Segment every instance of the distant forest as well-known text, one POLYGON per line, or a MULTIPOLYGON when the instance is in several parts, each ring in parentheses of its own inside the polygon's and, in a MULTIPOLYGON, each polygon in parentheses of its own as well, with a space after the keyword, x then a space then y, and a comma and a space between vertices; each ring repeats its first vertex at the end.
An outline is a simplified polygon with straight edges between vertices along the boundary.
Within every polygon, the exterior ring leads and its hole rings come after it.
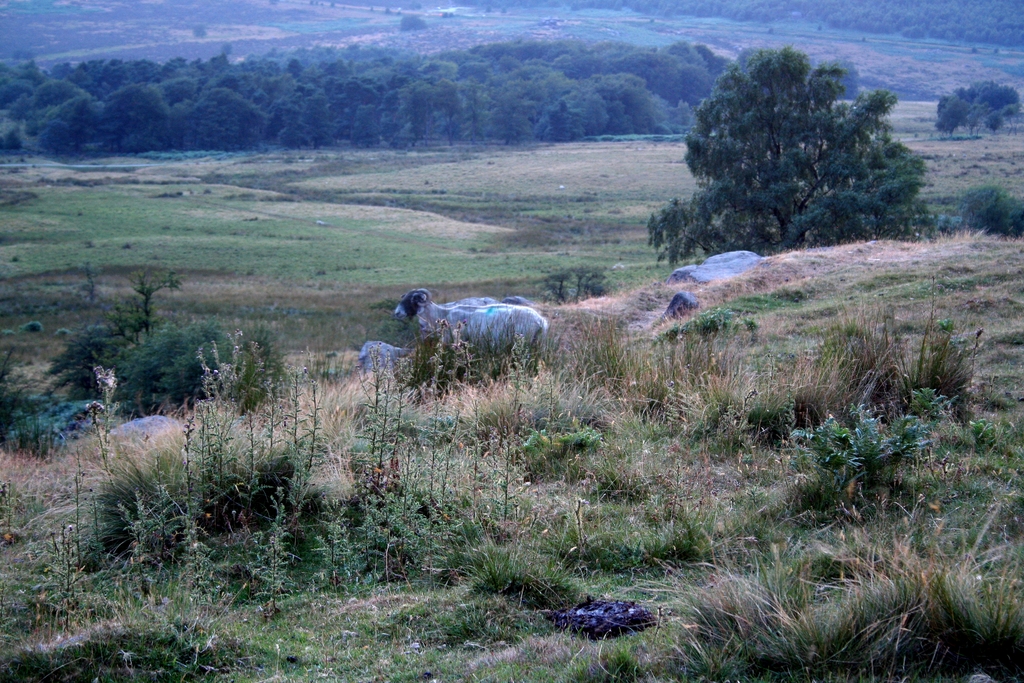
POLYGON ((684 130, 692 107, 705 97, 728 62, 703 46, 678 43, 657 50, 615 43, 588 45, 577 42, 517 42, 488 45, 426 57, 390 55, 379 50, 318 51, 251 59, 233 65, 224 55, 206 61, 175 59, 168 62, 104 60, 58 65, 46 73, 31 63, 13 67, 0 64, 0 106, 9 122, 2 146, 15 150, 27 135, 38 148, 54 153, 112 152, 133 153, 162 150, 239 150, 271 145, 309 149, 344 141, 359 146, 387 145, 404 148, 425 142, 492 141, 514 144, 531 140, 566 141, 601 135, 670 134, 684 130))
MULTIPOLYGON (((950 41, 961 41, 1010 46, 1024 46, 1024 4, 1019 0, 571 0, 571 8, 631 9, 638 12, 663 16, 686 15, 705 17, 720 17, 742 21, 771 22, 796 18, 825 25, 831 28, 869 32, 901 34, 909 38, 932 38, 950 41)), ((543 0, 496 0, 495 6, 542 6, 550 3, 543 0)), ((488 0, 477 0, 476 4, 490 4, 488 0)))

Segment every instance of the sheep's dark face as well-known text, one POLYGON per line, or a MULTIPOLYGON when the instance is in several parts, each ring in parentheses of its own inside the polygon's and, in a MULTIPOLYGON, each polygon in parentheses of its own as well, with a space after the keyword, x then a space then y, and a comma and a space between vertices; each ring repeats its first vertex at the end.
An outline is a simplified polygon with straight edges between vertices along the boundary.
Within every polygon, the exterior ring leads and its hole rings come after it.
POLYGON ((400 319, 415 317, 430 300, 430 295, 428 291, 424 289, 417 289, 409 292, 402 297, 394 312, 394 316, 400 319))

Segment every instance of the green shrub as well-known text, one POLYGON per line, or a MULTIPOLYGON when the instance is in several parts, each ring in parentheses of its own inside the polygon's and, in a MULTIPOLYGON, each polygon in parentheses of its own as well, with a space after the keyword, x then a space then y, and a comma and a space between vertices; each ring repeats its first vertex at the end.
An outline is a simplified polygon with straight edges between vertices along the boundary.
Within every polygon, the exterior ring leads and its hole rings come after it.
POLYGON ((231 397, 235 402, 240 413, 246 414, 254 411, 270 398, 274 388, 282 382, 286 373, 283 358, 266 329, 258 329, 247 339, 240 334, 235 336, 231 361, 234 374, 231 397))
POLYGON ((13 374, 15 363, 12 350, 8 350, 0 364, 0 443, 4 443, 10 435, 13 424, 25 405, 26 398, 24 389, 13 374))
POLYGON ((730 309, 717 307, 702 312, 694 316, 684 323, 674 325, 661 333, 661 338, 667 341, 676 341, 683 337, 695 335, 709 337, 734 331, 734 321, 735 313, 730 309))
POLYGON ((401 31, 414 31, 427 29, 428 25, 419 15, 407 14, 402 17, 399 27, 401 31))
POLYGON ((94 369, 98 367, 110 368, 114 366, 119 355, 125 349, 126 341, 122 338, 116 337, 106 325, 92 325, 79 329, 68 337, 66 347, 54 360, 49 370, 50 374, 56 375, 58 386, 68 388, 69 396, 73 399, 85 400, 99 397, 101 392, 98 386, 94 369))
POLYGON ((19 329, 21 332, 30 333, 35 333, 42 332, 44 328, 41 322, 35 321, 31 321, 20 326, 19 329))
POLYGON ((209 452, 192 464, 195 491, 188 491, 188 474, 180 452, 161 450, 139 461, 129 458, 116 460, 108 478, 97 489, 95 520, 99 544, 115 557, 130 552, 139 557, 166 560, 174 556, 185 537, 189 523, 194 522, 211 532, 228 529, 257 528, 276 517, 276 495, 280 490, 286 501, 295 475, 294 464, 287 458, 271 458, 253 462, 242 462, 225 454, 209 452), (196 517, 190 521, 185 513, 191 509, 196 517))
POLYGON ((606 277, 603 271, 593 267, 582 266, 575 268, 556 272, 547 276, 544 281, 544 289, 548 298, 558 303, 564 303, 570 301, 579 301, 593 297, 602 296, 605 292, 604 282, 606 277))
POLYGON ((959 202, 959 212, 963 226, 976 230, 980 230, 994 234, 1015 237, 1024 235, 1024 203, 1009 194, 1004 188, 994 185, 987 185, 968 189, 959 202))
POLYGON ((203 367, 198 355, 201 348, 212 367, 216 371, 217 364, 212 353, 215 346, 226 351, 231 348, 230 341, 217 323, 212 321, 181 327, 166 325, 142 340, 140 344, 121 353, 116 360, 119 379, 118 398, 125 406, 146 415, 163 407, 177 407, 203 396, 203 367))
POLYGON ((855 412, 852 427, 843 426, 835 417, 828 418, 825 423, 812 430, 795 430, 792 437, 804 455, 808 457, 818 474, 818 483, 828 494, 838 500, 843 496, 852 500, 858 490, 893 485, 903 460, 914 460, 929 443, 930 425, 922 422, 915 416, 906 416, 895 419, 890 425, 883 425, 879 418, 872 417, 863 407, 855 412))

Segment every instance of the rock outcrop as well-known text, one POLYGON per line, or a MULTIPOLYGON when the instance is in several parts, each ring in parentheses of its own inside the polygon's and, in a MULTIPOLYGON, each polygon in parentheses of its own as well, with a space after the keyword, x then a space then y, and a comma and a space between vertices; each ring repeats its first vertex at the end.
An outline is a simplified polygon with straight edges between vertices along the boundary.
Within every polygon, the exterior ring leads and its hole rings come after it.
POLYGON ((174 430, 182 430, 182 423, 174 419, 160 415, 154 415, 129 421, 111 430, 110 434, 115 437, 132 438, 148 438, 174 430))
POLYGON ((676 269, 667 279, 666 284, 674 284, 680 282, 689 281, 704 283, 736 276, 758 265, 764 260, 762 256, 750 251, 734 251, 712 256, 699 265, 689 265, 676 269))

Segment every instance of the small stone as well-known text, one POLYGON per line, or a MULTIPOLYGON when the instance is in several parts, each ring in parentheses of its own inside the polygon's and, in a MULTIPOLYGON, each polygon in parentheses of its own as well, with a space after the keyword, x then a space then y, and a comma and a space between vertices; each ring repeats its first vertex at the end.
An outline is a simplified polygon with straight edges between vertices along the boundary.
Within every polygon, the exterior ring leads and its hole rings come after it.
POLYGON ((686 291, 681 291, 676 293, 663 314, 665 318, 675 318, 684 315, 686 312, 698 309, 700 305, 698 300, 693 293, 686 291))

